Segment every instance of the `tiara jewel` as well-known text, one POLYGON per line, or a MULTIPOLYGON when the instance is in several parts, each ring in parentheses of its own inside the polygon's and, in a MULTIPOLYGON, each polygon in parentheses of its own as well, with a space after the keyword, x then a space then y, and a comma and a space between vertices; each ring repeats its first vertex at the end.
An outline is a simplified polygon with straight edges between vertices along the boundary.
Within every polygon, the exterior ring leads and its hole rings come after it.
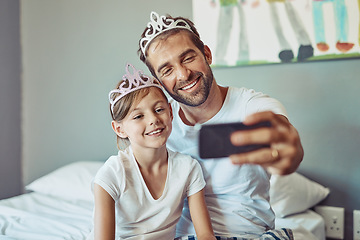
POLYGON ((150 16, 150 20, 151 20, 147 25, 147 29, 144 35, 145 35, 140 41, 140 45, 142 52, 145 57, 145 52, 150 42, 157 36, 165 31, 177 28, 181 28, 186 29, 192 32, 193 32, 190 26, 185 20, 179 19, 175 21, 173 20, 175 19, 169 19, 165 16, 160 16, 155 12, 151 12, 150 16))
POLYGON ((160 84, 159 84, 155 78, 152 78, 146 75, 140 70, 136 70, 134 66, 128 63, 127 63, 125 68, 126 74, 124 74, 122 80, 123 80, 119 86, 119 87, 109 92, 109 101, 111 105, 111 111, 113 114, 113 110, 114 106, 121 98, 130 93, 137 90, 148 87, 157 87, 161 89, 162 89, 160 84), (119 94, 114 100, 113 98, 113 94, 119 94), (133 69, 132 70, 132 74, 131 72, 129 68, 133 69))

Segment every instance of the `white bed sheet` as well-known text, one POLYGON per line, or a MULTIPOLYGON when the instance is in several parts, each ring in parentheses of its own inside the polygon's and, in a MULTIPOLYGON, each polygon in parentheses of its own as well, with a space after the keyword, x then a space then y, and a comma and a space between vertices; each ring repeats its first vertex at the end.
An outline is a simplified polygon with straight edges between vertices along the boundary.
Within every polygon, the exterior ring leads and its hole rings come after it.
POLYGON ((88 234, 91 230, 92 216, 92 204, 85 202, 72 203, 37 193, 29 193, 0 201, 0 239, 43 240, 61 240, 65 239, 72 240, 78 240, 85 239, 88 234))
MULTIPOLYGON (((70 202, 34 192, 7 199, 0 201, 0 240, 59 240, 85 240, 92 227, 93 203, 84 201, 80 202, 70 202)), ((310 210, 301 213, 292 215, 285 218, 276 218, 276 228, 280 228, 284 227, 293 229, 294 235, 296 240, 325 240, 325 233, 324 222, 321 216, 310 210)))

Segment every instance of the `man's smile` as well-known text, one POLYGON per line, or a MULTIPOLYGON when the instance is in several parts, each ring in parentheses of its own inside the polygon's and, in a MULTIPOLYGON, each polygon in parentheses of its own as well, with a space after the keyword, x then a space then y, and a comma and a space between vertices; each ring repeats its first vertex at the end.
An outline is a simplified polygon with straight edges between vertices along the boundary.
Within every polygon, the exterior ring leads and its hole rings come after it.
POLYGON ((194 87, 199 81, 200 79, 200 77, 199 77, 193 81, 189 84, 181 88, 180 89, 180 90, 187 91, 194 87))

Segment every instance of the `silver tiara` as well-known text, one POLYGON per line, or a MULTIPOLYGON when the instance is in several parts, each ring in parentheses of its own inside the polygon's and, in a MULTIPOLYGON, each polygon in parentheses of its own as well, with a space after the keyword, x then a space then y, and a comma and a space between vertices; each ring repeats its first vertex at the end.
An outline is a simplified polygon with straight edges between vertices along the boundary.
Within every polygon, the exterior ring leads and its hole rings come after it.
POLYGON ((157 87, 161 89, 162 89, 161 85, 158 83, 156 79, 146 75, 140 70, 136 70, 134 66, 128 63, 127 63, 125 68, 126 74, 124 74, 122 80, 123 80, 119 87, 109 92, 109 101, 111 105, 111 111, 113 114, 113 110, 114 106, 121 98, 130 93, 137 90, 148 87, 157 87), (119 94, 114 100, 114 98, 113 94, 119 94), (129 67, 133 69, 131 74, 129 67))
POLYGON ((140 44, 141 50, 145 57, 145 52, 150 42, 156 37, 160 34, 168 30, 179 28, 186 29, 192 32, 193 32, 190 25, 184 20, 180 19, 174 21, 174 19, 170 19, 165 16, 160 16, 155 12, 151 12, 150 17, 150 21, 147 25, 147 29, 144 35, 146 35, 140 40, 140 44))

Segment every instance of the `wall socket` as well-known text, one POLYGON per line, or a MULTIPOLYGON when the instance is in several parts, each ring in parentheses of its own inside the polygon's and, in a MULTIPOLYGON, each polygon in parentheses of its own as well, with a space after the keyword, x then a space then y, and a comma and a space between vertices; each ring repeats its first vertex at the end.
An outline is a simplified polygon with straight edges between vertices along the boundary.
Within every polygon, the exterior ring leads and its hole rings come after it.
POLYGON ((335 207, 327 206, 315 206, 315 211, 323 217, 325 221, 326 237, 332 238, 335 239, 344 239, 344 208, 335 207))
POLYGON ((353 213, 353 239, 356 240, 360 240, 360 210, 354 210, 353 213))

